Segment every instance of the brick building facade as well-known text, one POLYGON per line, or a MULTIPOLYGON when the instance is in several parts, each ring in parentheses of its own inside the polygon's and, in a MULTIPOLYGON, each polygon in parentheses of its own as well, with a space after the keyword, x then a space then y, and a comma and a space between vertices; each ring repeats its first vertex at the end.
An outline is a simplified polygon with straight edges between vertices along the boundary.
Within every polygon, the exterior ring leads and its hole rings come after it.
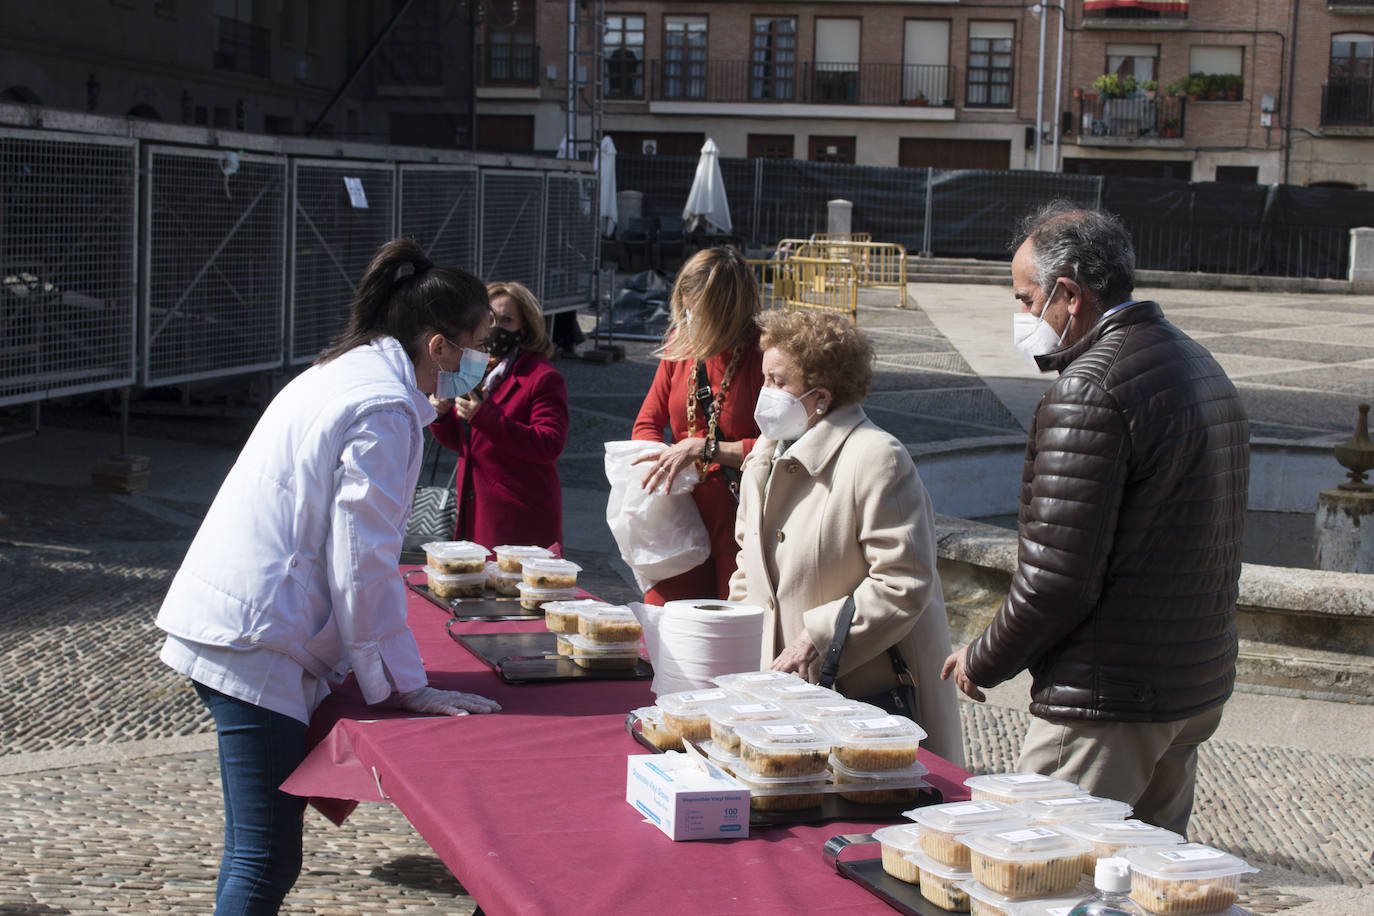
MULTIPOLYGON (((864 2, 606 0, 605 128, 622 151, 693 154, 710 135, 726 157, 776 156, 894 166, 1034 168, 1039 138, 1041 168, 1090 173, 1374 187, 1374 91, 1374 0, 1066 0, 1059 105, 1054 105, 1060 9, 1046 8, 1043 54, 1039 5, 987 0, 930 3, 864 2), (1092 83, 1108 72, 1157 82, 1157 88, 1108 99, 1092 83), (1196 73, 1210 77, 1196 94, 1166 89, 1196 73), (1058 162, 1052 145, 1059 131, 1058 162)), ((554 149, 564 131, 561 112, 565 6, 549 0, 532 14, 541 65, 526 85, 478 85, 479 140, 494 149, 518 139, 536 149, 554 149)))

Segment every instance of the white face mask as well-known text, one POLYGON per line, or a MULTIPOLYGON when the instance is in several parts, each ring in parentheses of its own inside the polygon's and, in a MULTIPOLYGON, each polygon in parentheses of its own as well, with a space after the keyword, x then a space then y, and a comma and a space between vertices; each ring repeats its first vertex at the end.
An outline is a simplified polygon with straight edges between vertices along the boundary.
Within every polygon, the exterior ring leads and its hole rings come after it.
POLYGON ((808 430, 809 416, 801 400, 818 389, 812 388, 799 397, 779 388, 765 387, 760 390, 753 417, 764 437, 777 441, 795 440, 808 430))
POLYGON ((1016 349, 1024 355, 1039 369, 1034 357, 1046 355, 1062 346, 1064 334, 1055 332, 1052 326, 1044 320, 1044 310, 1039 317, 1029 312, 1019 311, 1013 314, 1013 343, 1016 349))

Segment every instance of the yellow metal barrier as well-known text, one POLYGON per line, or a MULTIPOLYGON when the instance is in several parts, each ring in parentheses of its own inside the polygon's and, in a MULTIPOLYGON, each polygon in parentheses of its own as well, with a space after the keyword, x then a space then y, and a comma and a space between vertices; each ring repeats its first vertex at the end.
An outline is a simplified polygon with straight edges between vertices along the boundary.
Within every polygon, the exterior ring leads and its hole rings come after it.
POLYGON ((849 262, 855 266, 858 284, 864 287, 895 288, 899 295, 898 308, 907 308, 907 268, 905 248, 898 244, 884 242, 824 240, 815 236, 810 240, 783 238, 777 244, 774 257, 779 260, 801 257, 849 262))
POLYGON ((764 308, 809 308, 843 312, 848 314, 853 322, 857 320, 857 273, 854 265, 848 262, 795 256, 784 259, 752 260, 748 262, 756 272, 762 293, 764 308))
POLYGON ((833 241, 852 242, 871 242, 872 238, 871 234, 866 232, 859 232, 857 233, 813 233, 810 237, 810 241, 823 242, 833 241))

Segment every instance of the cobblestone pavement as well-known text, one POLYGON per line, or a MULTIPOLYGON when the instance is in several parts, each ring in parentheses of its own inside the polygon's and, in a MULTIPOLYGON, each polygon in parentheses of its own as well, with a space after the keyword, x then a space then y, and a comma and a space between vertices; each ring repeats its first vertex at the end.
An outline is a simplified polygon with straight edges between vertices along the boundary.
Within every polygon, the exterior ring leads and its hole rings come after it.
MULTIPOLYGON (((56 469, 18 465, 11 456, 43 453, 0 444, 0 508, 10 519, 0 538, 0 774, 0 824, 0 916, 59 914, 205 913, 211 908, 221 816, 215 754, 206 742, 212 726, 187 685, 155 660, 160 638, 152 617, 213 490, 192 494, 158 487, 134 498, 94 494, 83 479, 92 457, 112 449, 113 441, 101 440, 79 455, 51 456, 81 470, 63 483, 56 469), (147 742, 169 739, 195 750, 139 756, 147 742), (131 759, 75 765, 84 754, 123 748, 131 759)), ((1203 748, 1194 831, 1198 839, 1227 848, 1268 870, 1245 881, 1245 901, 1255 912, 1310 911, 1302 887, 1374 888, 1368 857, 1374 828, 1374 760, 1337 753, 1214 741, 1203 748)), ((1212 301, 1200 295, 1180 319, 1210 323, 1189 330, 1218 337, 1236 355, 1228 369, 1257 378, 1246 390, 1263 422, 1294 438, 1336 433, 1343 411, 1371 370, 1369 336, 1354 333, 1374 321, 1374 305, 1363 299, 1321 301, 1320 321, 1294 328, 1289 311, 1233 315, 1224 309, 1242 302, 1212 301), (1266 338, 1256 320, 1291 330, 1289 346, 1266 338), (1332 335, 1353 341, 1327 354, 1332 335), (1319 410, 1300 409, 1315 392, 1319 410)), ((466 913, 474 904, 400 814, 388 806, 364 806, 341 828, 308 816, 305 869, 284 913, 300 914, 466 913)), ((870 405, 874 418, 907 443, 1023 437, 1015 419, 922 312, 865 307, 860 320, 874 338, 880 370, 870 405)), ((654 369, 649 344, 631 344, 631 360, 609 368, 560 361, 573 395, 574 431, 559 468, 568 493, 605 491, 601 443, 626 436, 654 369)), ((1012 767, 1029 717, 1019 710, 963 704, 969 767, 982 773, 1012 767)), ((135 418, 135 435, 200 442, 227 462, 252 421, 231 415, 209 425, 156 416, 135 418)), ((578 554, 588 587, 619 601, 634 596, 609 553, 578 554)), ((54 425, 111 431, 110 420, 71 409, 44 413, 54 425)), ((1373 907, 1322 912, 1372 912, 1373 907)))

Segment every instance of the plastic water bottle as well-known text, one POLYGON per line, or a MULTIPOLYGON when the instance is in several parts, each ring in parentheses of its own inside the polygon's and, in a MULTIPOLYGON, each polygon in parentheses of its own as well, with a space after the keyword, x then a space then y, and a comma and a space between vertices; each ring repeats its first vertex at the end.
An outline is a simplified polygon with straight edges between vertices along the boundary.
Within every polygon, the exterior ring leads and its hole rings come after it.
POLYGON ((1076 904, 1069 912, 1068 916, 1148 916, 1147 912, 1130 898, 1131 872, 1129 861, 1119 858, 1105 858, 1097 860, 1094 877, 1095 893, 1076 904))

